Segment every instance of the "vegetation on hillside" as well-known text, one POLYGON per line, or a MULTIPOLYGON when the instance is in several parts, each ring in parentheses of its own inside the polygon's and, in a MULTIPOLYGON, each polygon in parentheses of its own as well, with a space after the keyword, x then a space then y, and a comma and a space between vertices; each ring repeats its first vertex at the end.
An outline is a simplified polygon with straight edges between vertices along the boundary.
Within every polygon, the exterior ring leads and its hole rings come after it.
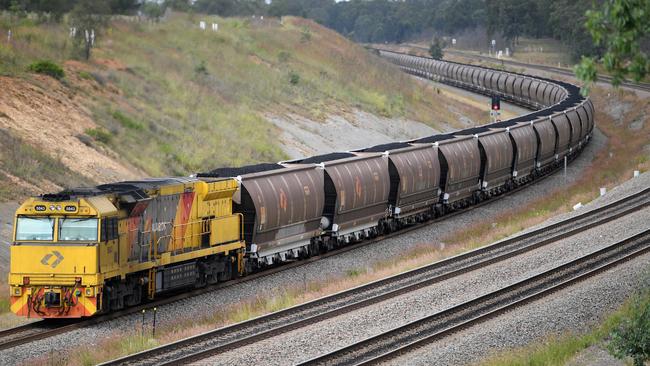
MULTIPOLYGON (((29 78, 32 71, 46 72, 59 78, 92 114, 93 120, 100 126, 87 129, 79 139, 100 149, 109 148, 151 176, 184 175, 221 166, 280 160, 286 157, 275 139, 279 131, 264 118, 269 115, 297 114, 321 121, 331 114, 341 115, 358 109, 386 117, 403 117, 423 122, 435 128, 444 125, 456 125, 459 117, 448 109, 454 102, 430 89, 421 87, 408 76, 339 35, 309 20, 287 17, 283 19, 221 18, 195 14, 174 13, 161 22, 138 21, 134 18, 110 21, 98 38, 89 61, 85 61, 65 22, 44 21, 33 17, 0 17, 0 32, 12 29, 11 43, 0 42, 0 74, 29 78), (199 28, 199 21, 208 22, 206 31, 199 28), (211 30, 211 23, 220 24, 217 32, 211 30), (56 65, 63 65, 63 74, 56 71, 56 65)), ((476 121, 485 117, 478 110, 469 107, 461 111, 476 121)))

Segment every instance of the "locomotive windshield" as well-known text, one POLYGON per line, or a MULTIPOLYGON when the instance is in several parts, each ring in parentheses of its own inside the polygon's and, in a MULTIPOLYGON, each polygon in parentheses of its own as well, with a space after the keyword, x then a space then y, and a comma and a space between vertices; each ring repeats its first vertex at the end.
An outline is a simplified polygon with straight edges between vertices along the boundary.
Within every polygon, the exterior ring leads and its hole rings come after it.
POLYGON ((58 237, 59 241, 98 241, 98 219, 94 218, 63 218, 59 220, 59 230, 58 237))
POLYGON ((16 228, 16 241, 52 241, 53 239, 55 219, 47 217, 18 217, 16 228))

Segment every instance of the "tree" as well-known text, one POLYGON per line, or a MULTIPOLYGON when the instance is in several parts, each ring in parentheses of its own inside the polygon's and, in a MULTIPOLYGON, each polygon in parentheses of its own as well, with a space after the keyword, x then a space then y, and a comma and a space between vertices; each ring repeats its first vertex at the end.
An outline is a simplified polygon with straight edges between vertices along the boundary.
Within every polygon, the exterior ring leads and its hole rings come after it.
POLYGON ((650 291, 641 296, 635 297, 632 303, 629 314, 623 318, 620 327, 614 330, 611 335, 610 350, 616 357, 621 358, 629 356, 633 358, 635 366, 643 366, 645 361, 650 360, 650 291))
POLYGON ((144 15, 145 15, 150 19, 156 22, 158 22, 165 12, 165 5, 152 2, 147 2, 143 4, 141 9, 144 15))
POLYGON ((443 57, 443 52, 444 44, 440 39, 439 37, 434 37, 434 39, 430 46, 429 51, 429 53, 433 59, 442 59, 443 57))
POLYGON ((90 57, 91 49, 96 40, 108 23, 109 16, 111 10, 107 3, 102 0, 79 0, 70 13, 70 25, 76 28, 75 41, 75 47, 83 52, 83 55, 87 61, 90 57))
POLYGON ((647 38, 650 31, 650 0, 606 0, 600 10, 588 10, 586 25, 596 45, 602 45, 605 49, 604 55, 598 60, 593 57, 584 57, 576 69, 576 76, 587 84, 584 92, 588 92, 589 85, 597 80, 596 64, 601 63, 606 71, 612 74, 612 85, 617 86, 629 75, 636 81, 642 80, 650 71, 650 62, 647 55, 641 49, 641 41, 647 38))

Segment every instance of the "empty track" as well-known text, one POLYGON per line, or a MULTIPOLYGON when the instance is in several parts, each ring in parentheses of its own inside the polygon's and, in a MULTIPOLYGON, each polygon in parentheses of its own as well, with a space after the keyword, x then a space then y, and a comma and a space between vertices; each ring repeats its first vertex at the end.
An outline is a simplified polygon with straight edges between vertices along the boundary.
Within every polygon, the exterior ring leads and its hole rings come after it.
POLYGON ((290 308, 230 326, 222 328, 103 364, 108 365, 169 365, 184 364, 205 358, 264 340, 293 330, 347 313, 433 284, 515 256, 558 241, 650 206, 650 188, 604 206, 543 228, 429 265, 290 308))
POLYGON ((464 329, 565 288, 650 251, 650 229, 552 269, 501 289, 431 315, 346 347, 310 360, 300 365, 366 365, 380 363, 410 352, 424 345, 464 329))

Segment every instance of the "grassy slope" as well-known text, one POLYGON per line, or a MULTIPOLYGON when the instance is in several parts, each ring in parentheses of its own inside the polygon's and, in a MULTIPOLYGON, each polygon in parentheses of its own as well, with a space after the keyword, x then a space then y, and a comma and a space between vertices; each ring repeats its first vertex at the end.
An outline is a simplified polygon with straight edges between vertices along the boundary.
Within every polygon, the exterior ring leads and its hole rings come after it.
MULTIPOLYGON (((405 117, 437 127, 443 124, 455 125, 458 118, 446 108, 453 100, 435 93, 432 89, 419 87, 409 78, 339 35, 310 21, 288 17, 283 20, 222 19, 196 15, 174 14, 169 20, 159 23, 115 21, 99 41, 90 63, 69 60, 75 53, 64 25, 36 25, 24 20, 20 26, 13 26, 14 46, 0 45, 0 74, 24 75, 25 66, 34 60, 46 58, 65 63, 67 75, 64 82, 87 99, 86 105, 101 128, 86 132, 98 142, 120 152, 120 156, 150 175, 184 174, 225 165, 236 165, 282 159, 284 154, 274 139, 277 129, 263 118, 263 114, 291 112, 321 121, 330 114, 344 114, 356 108, 387 117, 405 117), (219 32, 203 31, 198 28, 198 20, 219 23, 219 32)), ((483 116, 477 109, 465 106, 461 111, 477 121, 483 116)), ((0 29, 9 27, 7 19, 0 29)))

